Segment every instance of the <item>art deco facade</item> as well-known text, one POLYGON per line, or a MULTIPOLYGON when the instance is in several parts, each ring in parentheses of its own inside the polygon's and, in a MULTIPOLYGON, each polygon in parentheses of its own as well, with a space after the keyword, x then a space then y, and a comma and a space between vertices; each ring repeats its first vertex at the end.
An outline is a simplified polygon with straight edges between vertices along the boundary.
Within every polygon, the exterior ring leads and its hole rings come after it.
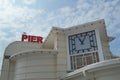
POLYGON ((45 40, 42 44, 26 42, 18 41, 9 44, 5 51, 4 56, 1 75, 1 80, 119 80, 120 78, 119 74, 120 74, 120 58, 112 59, 113 55, 111 54, 109 46, 109 42, 113 40, 114 38, 107 35, 105 23, 103 19, 79 25, 68 28, 61 28, 53 27, 45 40))

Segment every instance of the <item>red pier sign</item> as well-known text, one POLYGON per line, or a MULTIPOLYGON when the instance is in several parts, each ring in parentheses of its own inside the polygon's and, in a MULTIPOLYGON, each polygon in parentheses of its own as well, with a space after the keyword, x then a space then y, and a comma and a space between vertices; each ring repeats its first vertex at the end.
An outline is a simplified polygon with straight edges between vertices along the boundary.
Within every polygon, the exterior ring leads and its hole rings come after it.
POLYGON ((26 34, 22 34, 21 42, 22 40, 24 42, 25 41, 37 43, 43 43, 42 39, 43 41, 43 37, 39 36, 28 35, 26 34))

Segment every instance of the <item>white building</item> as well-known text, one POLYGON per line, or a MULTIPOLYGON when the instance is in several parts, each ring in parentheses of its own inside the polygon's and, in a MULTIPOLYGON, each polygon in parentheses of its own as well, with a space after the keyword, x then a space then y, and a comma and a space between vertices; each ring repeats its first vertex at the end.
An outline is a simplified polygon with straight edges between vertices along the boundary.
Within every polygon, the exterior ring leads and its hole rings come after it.
POLYGON ((103 19, 92 22, 86 23, 81 25, 75 26, 68 28, 62 29, 64 28, 59 28, 53 27, 44 42, 40 44, 41 43, 36 43, 17 41, 10 44, 9 44, 5 51, 4 56, 1 74, 1 80, 119 80, 120 78, 120 58, 113 59, 112 60, 113 56, 110 51, 109 46, 109 42, 113 40, 114 38, 107 35, 105 23, 103 19))

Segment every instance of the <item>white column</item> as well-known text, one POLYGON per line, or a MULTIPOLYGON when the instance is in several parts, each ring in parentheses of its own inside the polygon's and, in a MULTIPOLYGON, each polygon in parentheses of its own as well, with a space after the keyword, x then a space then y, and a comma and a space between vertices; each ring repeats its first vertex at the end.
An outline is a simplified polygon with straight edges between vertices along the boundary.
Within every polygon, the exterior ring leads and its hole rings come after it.
POLYGON ((1 80, 9 80, 9 59, 5 59, 4 58, 3 63, 1 74, 1 80))
POLYGON ((100 37, 101 39, 100 34, 98 29, 95 30, 96 34, 96 37, 97 41, 98 49, 99 61, 103 61, 104 59, 103 49, 101 48, 103 48, 102 45, 101 41, 100 37))

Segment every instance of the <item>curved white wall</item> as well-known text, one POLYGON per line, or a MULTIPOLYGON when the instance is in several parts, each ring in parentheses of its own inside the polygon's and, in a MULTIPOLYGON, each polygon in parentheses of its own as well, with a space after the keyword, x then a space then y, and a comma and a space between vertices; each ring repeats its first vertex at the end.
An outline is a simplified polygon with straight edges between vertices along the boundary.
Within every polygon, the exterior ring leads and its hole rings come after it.
POLYGON ((16 58, 15 59, 11 59, 15 61, 15 71, 14 80, 56 80, 56 55, 49 51, 40 51, 42 52, 37 52, 33 53, 35 52, 23 53, 24 54, 25 54, 23 57, 21 53, 21 58, 20 55, 16 55, 16 58))
POLYGON ((113 59, 100 62, 89 65, 85 67, 79 69, 75 71, 68 74, 62 79, 60 80, 119 80, 120 78, 120 58, 116 58, 118 59, 113 59))
POLYGON ((7 55, 11 56, 17 53, 21 53, 19 52, 23 51, 21 52, 25 51, 35 49, 33 50, 38 49, 36 50, 42 49, 42 44, 34 43, 26 42, 16 41, 8 45, 5 51, 5 54, 3 55, 7 55))

